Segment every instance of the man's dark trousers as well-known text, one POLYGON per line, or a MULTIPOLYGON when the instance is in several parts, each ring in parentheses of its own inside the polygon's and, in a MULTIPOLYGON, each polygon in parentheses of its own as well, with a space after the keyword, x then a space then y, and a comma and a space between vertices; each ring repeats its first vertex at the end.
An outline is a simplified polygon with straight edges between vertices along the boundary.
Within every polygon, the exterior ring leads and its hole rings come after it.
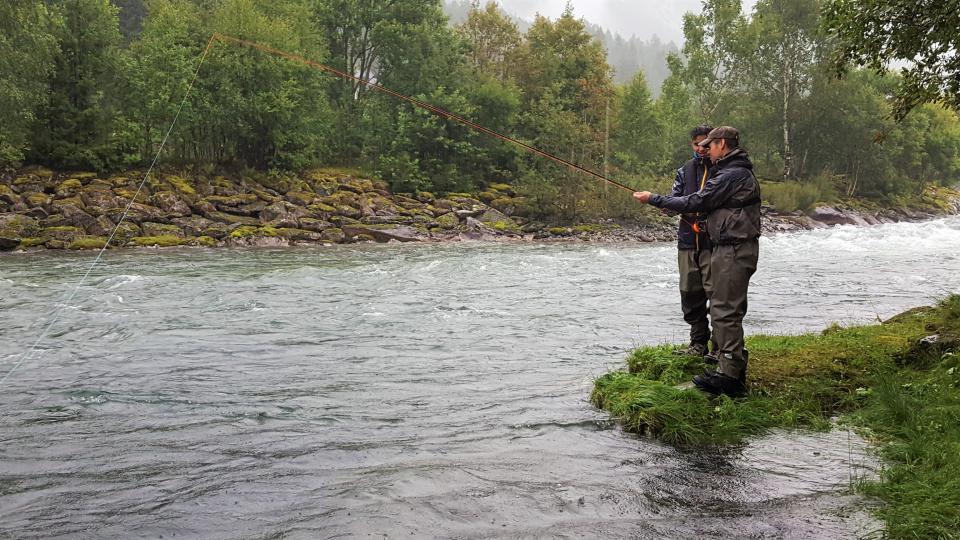
POLYGON ((708 317, 708 302, 711 297, 711 250, 678 249, 678 264, 680 276, 680 285, 681 303, 684 319, 690 326, 690 343, 707 345, 711 337, 710 325, 708 317))
POLYGON ((738 379, 745 373, 747 361, 744 354, 744 335, 742 322, 747 310, 748 285, 750 278, 756 271, 759 253, 759 242, 757 238, 740 243, 725 245, 714 245, 711 258, 711 275, 710 316, 719 352, 719 371, 725 375, 738 379))

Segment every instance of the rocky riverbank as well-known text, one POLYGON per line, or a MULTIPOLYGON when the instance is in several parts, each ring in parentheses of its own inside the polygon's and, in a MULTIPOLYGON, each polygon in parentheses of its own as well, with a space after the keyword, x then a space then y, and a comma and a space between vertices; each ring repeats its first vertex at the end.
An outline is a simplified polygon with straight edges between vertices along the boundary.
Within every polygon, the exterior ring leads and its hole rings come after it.
MULTIPOLYGON (((406 195, 391 193, 386 183, 358 177, 341 171, 315 170, 292 177, 229 178, 215 175, 185 175, 168 172, 154 172, 138 195, 136 191, 144 173, 135 170, 122 175, 106 176, 90 173, 59 173, 40 168, 28 168, 3 176, 0 182, 0 250, 59 249, 102 249, 119 222, 110 247, 183 246, 260 246, 370 242, 497 240, 668 241, 675 237, 675 221, 656 212, 648 212, 643 221, 555 226, 526 217, 529 202, 506 184, 494 184, 479 194, 456 193, 439 196, 424 192, 406 195)), ((842 224, 867 225, 886 222, 927 219, 943 214, 960 213, 960 193, 940 189, 931 193, 930 204, 914 208, 891 209, 847 206, 819 207, 807 214, 778 215, 772 207, 764 207, 767 232, 803 230, 842 224)))

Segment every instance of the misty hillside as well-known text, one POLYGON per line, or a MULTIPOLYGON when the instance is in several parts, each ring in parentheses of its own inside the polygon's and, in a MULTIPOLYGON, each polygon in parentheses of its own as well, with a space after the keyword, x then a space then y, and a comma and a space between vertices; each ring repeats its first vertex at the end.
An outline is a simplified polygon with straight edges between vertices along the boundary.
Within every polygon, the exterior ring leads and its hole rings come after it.
MULTIPOLYGON (((649 41, 632 36, 628 38, 612 33, 604 28, 586 21, 587 30, 601 41, 608 52, 609 63, 615 70, 615 82, 626 83, 639 71, 643 71, 652 93, 657 97, 661 85, 669 74, 666 59, 667 53, 680 51, 673 42, 664 43, 655 34, 649 41)), ((471 4, 470 0, 446 0, 444 9, 450 19, 451 25, 456 25, 466 20, 471 4)), ((522 32, 530 27, 530 22, 509 14, 522 32)))

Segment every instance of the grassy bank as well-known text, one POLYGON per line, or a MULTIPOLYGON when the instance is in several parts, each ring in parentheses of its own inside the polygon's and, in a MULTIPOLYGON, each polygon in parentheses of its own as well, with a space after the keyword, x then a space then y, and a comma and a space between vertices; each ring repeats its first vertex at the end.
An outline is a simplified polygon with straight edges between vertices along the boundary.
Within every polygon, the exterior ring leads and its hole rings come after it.
POLYGON ((591 400, 621 421, 625 429, 654 436, 671 443, 685 445, 734 443, 772 428, 828 429, 832 418, 839 415, 857 425, 878 444, 888 464, 877 481, 863 485, 864 491, 887 502, 878 510, 887 523, 887 533, 893 538, 929 538, 956 537, 960 528, 960 350, 960 295, 954 295, 934 307, 913 309, 880 324, 847 328, 832 326, 821 333, 796 336, 753 336, 746 341, 750 352, 750 395, 739 400, 709 397, 696 390, 675 388, 703 369, 701 359, 674 356, 672 346, 646 347, 634 351, 628 359, 628 371, 607 374, 597 379, 591 400))

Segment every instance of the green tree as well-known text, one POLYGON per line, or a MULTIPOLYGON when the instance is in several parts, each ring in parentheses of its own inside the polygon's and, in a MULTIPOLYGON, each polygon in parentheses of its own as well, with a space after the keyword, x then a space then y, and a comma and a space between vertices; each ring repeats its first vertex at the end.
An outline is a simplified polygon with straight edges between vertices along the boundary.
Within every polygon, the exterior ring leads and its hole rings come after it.
POLYGON ((696 122, 692 110, 692 104, 690 96, 678 73, 683 69, 675 64, 682 62, 680 58, 675 55, 669 58, 672 73, 664 82, 661 92, 655 104, 655 110, 661 130, 661 142, 660 147, 663 153, 664 169, 675 167, 689 159, 690 153, 688 142, 688 135, 690 130, 696 122))
POLYGON ((867 66, 878 71, 885 71, 889 63, 896 60, 910 62, 902 71, 903 78, 896 94, 894 113, 898 119, 903 119, 911 109, 923 102, 942 101, 956 109, 960 107, 960 31, 960 11, 956 2, 919 2, 907 0, 829 0, 825 7, 825 25, 838 41, 838 53, 835 58, 835 67, 841 74, 848 64, 867 66))
MULTIPOLYGON (((207 56, 190 99, 186 103, 170 144, 170 159, 177 162, 237 164, 260 168, 301 168, 329 158, 327 141, 333 139, 331 115, 327 96, 328 76, 307 66, 240 45, 217 42, 207 56)), ((248 0, 225 0, 212 11, 200 10, 181 0, 158 0, 153 3, 142 34, 131 47, 132 82, 131 116, 137 119, 144 158, 152 154, 175 115, 209 36, 214 32, 254 41, 322 62, 326 46, 317 28, 311 22, 309 6, 297 1, 264 4, 248 0)))
POLYGON ((794 160, 794 150, 791 136, 797 116, 797 103, 807 93, 821 40, 818 34, 819 22, 819 9, 818 0, 760 0, 755 6, 751 25, 753 38, 756 45, 756 54, 743 59, 747 68, 745 74, 754 90, 751 94, 750 107, 754 107, 758 100, 774 99, 777 103, 769 105, 769 110, 778 110, 778 121, 769 118, 765 123, 769 125, 779 124, 779 130, 782 135, 779 151, 783 166, 782 173, 783 179, 793 179, 796 175, 794 160))
POLYGON ((742 13, 741 0, 705 0, 701 14, 684 14, 683 29, 685 41, 682 51, 684 60, 674 59, 668 60, 671 72, 682 80, 690 95, 696 120, 703 123, 716 123, 717 119, 727 115, 733 104, 733 96, 739 92, 743 83, 743 59, 751 48, 747 31, 747 21, 742 13))
POLYGON ((614 151, 618 164, 630 173, 651 173, 661 165, 663 152, 662 128, 647 86, 643 72, 638 72, 632 81, 621 90, 615 109, 618 120, 614 130, 613 143, 614 151))
POLYGON ((81 168, 110 169, 126 164, 136 157, 128 150, 122 119, 119 115, 122 83, 120 35, 116 8, 106 0, 62 0, 51 5, 62 18, 55 32, 60 48, 55 58, 55 68, 49 84, 48 98, 40 109, 33 137, 31 156, 34 161, 62 168, 81 168))
POLYGON ((479 8, 479 0, 474 0, 465 22, 457 26, 457 30, 469 46, 467 55, 469 62, 475 71, 505 81, 513 71, 521 40, 521 35, 516 24, 499 8, 496 2, 488 2, 483 10, 479 8))
POLYGON ((56 39, 52 32, 53 21, 50 13, 44 3, 34 0, 10 0, 0 5, 0 110, 4 111, 4 122, 0 134, 0 167, 14 164, 23 160, 29 141, 36 110, 40 105, 48 87, 48 79, 54 67, 53 59, 57 48, 56 39))

